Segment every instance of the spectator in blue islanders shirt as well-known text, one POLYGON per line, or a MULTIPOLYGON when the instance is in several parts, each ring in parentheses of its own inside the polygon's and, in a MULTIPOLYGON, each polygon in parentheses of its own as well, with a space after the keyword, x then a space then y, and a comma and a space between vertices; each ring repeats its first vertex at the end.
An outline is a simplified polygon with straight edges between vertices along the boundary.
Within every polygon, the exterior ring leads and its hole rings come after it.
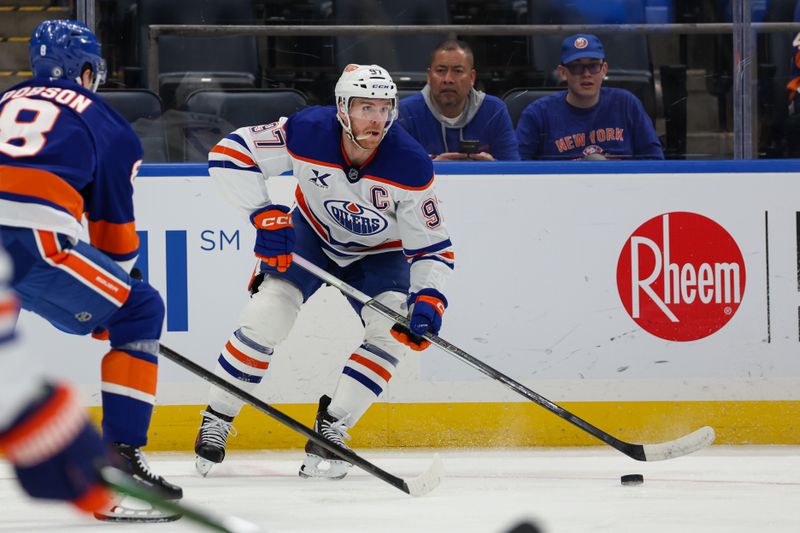
POLYGON ((436 161, 471 160, 519 160, 517 142, 509 113, 502 100, 474 89, 476 75, 471 47, 463 41, 447 40, 436 47, 431 58, 431 64, 427 71, 427 85, 417 94, 403 99, 400 103, 398 122, 415 138, 436 161))
POLYGON ((622 89, 601 87, 608 68, 602 43, 595 35, 577 34, 566 38, 562 43, 561 62, 557 68, 559 76, 568 85, 566 90, 537 100, 525 108, 519 120, 516 132, 521 159, 664 159, 663 152, 651 120, 638 99, 630 92, 622 89))

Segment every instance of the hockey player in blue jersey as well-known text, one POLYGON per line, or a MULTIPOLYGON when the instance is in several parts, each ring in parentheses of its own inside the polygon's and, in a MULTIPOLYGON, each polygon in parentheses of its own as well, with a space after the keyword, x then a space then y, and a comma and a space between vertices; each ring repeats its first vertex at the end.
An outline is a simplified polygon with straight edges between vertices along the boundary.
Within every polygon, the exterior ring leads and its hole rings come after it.
MULTIPOLYGON (((97 39, 85 25, 75 21, 53 20, 40 23, 29 42, 33 78, 14 86, 0 96, 0 238, 11 259, 14 274, 11 283, 24 308, 43 317, 60 330, 81 336, 105 330, 111 347, 102 360, 101 375, 102 382, 103 434, 111 459, 142 482, 157 488, 169 498, 182 498, 182 490, 151 471, 139 449, 145 445, 156 392, 158 346, 164 314, 163 301, 155 288, 129 275, 139 251, 133 209, 133 182, 142 158, 142 145, 128 123, 93 92, 107 75, 97 39), (84 215, 88 222, 89 243, 82 240, 84 215)), ((59 388, 50 387, 37 396, 34 404, 23 408, 22 414, 35 411, 45 413, 57 407, 59 388)), ((3 430, 13 434, 21 419, 16 420, 3 430)), ((53 494, 68 499, 71 494, 53 494)))
MULTIPOLYGON (((255 254, 261 259, 259 273, 251 283, 251 297, 241 316, 239 325, 220 352, 215 374, 251 392, 267 371, 275 347, 286 338, 302 305, 323 283, 291 262, 293 251, 392 308, 409 312, 412 330, 404 330, 358 302, 350 302, 364 325, 364 338, 348 357, 332 397, 321 397, 314 428, 334 443, 346 448, 347 433, 384 390, 408 347, 422 351, 429 343, 419 335, 439 331, 447 302, 443 289, 453 267, 454 253, 435 195, 433 166, 427 153, 403 128, 391 127, 397 115, 396 87, 388 73, 377 65, 348 65, 335 86, 336 107, 311 107, 272 124, 241 128, 222 139, 209 153, 209 172, 226 197, 256 228, 255 254), (296 209, 273 203, 265 180, 289 170, 297 177, 296 209)), ((213 386, 195 444, 197 469, 204 475, 224 458, 227 438, 243 402, 213 386)), ((310 441, 299 474, 303 477, 343 478, 351 465, 310 441)))
POLYGON ((0 451, 14 467, 19 481, 26 492, 36 498, 70 501, 79 509, 88 512, 99 512, 111 507, 112 496, 98 478, 95 468, 106 463, 101 437, 90 423, 84 410, 77 399, 77 393, 68 383, 48 381, 41 370, 23 349, 15 333, 18 310, 18 302, 9 284, 11 277, 11 261, 0 246, 0 451))
POLYGON ((557 68, 560 77, 567 85, 567 90, 535 100, 522 111, 517 127, 520 159, 562 160, 567 159, 664 159, 662 148, 650 118, 635 95, 623 89, 601 87, 609 68, 602 43, 595 35, 577 34, 564 39, 561 50, 561 61, 557 68))

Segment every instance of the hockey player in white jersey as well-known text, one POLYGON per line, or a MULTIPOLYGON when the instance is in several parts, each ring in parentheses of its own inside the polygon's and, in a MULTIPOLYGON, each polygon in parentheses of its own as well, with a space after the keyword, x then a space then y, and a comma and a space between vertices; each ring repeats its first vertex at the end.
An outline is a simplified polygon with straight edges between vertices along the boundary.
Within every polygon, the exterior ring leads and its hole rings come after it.
MULTIPOLYGON (((239 325, 220 352, 215 374, 250 392, 261 381, 270 364, 274 348, 288 336, 301 306, 323 283, 291 262, 293 251, 392 308, 408 313, 411 329, 405 329, 356 302, 350 302, 364 324, 364 339, 347 359, 332 397, 321 396, 314 429, 339 446, 347 448, 348 432, 383 391, 408 347, 421 351, 430 344, 420 335, 439 331, 447 301, 444 295, 445 282, 453 268, 454 252, 439 209, 432 164, 424 149, 401 128, 390 128, 397 115, 396 87, 388 73, 378 65, 347 65, 335 87, 336 106, 309 108, 271 124, 240 128, 223 139, 209 153, 209 172, 227 199, 254 223, 256 233, 255 254, 261 259, 259 271, 250 284, 251 297, 240 317, 239 325), (264 180, 289 170, 297 177, 296 208, 276 204, 270 199, 264 180)), ((204 475, 224 458, 228 434, 243 402, 213 386, 195 445, 197 469, 204 475)), ((309 440, 299 476, 343 479, 351 465, 309 440)))

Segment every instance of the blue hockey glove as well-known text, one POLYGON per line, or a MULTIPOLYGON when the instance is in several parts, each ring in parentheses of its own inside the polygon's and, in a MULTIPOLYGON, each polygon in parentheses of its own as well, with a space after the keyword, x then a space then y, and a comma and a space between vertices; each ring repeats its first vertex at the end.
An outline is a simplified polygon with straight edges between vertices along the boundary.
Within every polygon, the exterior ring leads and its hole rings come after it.
POLYGON ((42 395, 19 415, 9 427, 0 432, 0 449, 13 465, 23 489, 34 498, 69 501, 83 511, 94 512, 110 507, 113 493, 102 483, 97 473, 98 468, 107 464, 101 437, 87 418, 75 391, 63 384, 45 386, 42 395))
POLYGON ((395 339, 417 351, 422 351, 429 346, 430 342, 421 336, 426 333, 438 334, 442 323, 442 317, 447 306, 447 301, 443 294, 434 289, 423 289, 417 293, 410 295, 408 300, 409 312, 409 329, 396 323, 392 328, 391 333, 395 339))
POLYGON ((254 248, 255 255, 271 266, 276 268, 280 272, 285 272, 291 264, 293 251, 296 239, 289 208, 285 206, 275 205, 269 205, 252 213, 250 219, 257 230, 256 241, 254 248))

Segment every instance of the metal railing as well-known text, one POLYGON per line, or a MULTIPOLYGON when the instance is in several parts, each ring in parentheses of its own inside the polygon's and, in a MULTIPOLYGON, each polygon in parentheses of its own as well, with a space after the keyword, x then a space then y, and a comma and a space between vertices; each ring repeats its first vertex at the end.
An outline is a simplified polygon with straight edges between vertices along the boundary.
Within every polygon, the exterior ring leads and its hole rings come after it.
POLYGON ((734 62, 733 68, 734 78, 734 159, 751 159, 756 151, 753 142, 754 120, 753 107, 756 81, 753 66, 756 55, 754 33, 800 32, 800 22, 768 22, 750 23, 746 0, 734 0, 734 16, 737 20, 731 23, 616 24, 497 25, 150 25, 147 74, 148 88, 158 92, 159 52, 159 38, 164 35, 205 36, 249 36, 282 37, 357 36, 390 34, 399 35, 446 34, 453 36, 526 36, 583 33, 621 33, 686 35, 697 34, 733 34, 734 62))

